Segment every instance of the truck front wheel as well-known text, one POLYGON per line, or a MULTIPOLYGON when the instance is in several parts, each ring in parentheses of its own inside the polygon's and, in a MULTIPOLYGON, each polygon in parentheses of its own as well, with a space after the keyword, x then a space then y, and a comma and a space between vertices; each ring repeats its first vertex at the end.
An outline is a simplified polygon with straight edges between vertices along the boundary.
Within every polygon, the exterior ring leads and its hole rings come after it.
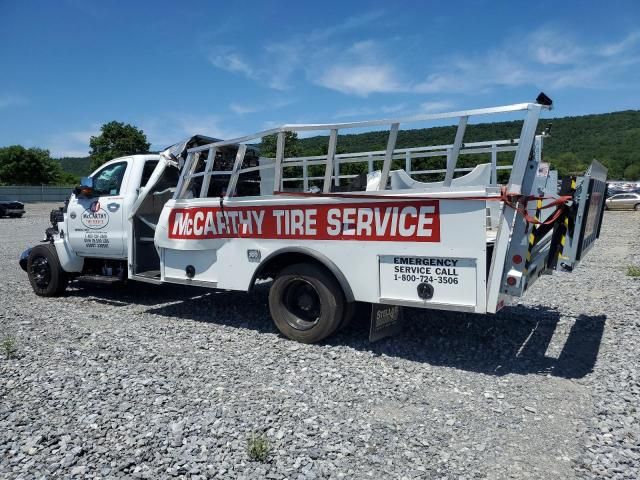
POLYGON ((343 317, 345 306, 344 295, 338 283, 331 274, 319 266, 309 263, 302 263, 287 266, 278 274, 271 287, 269 294, 269 302, 270 312, 275 324, 282 334, 291 339, 304 343, 312 343, 320 341, 332 334, 339 327, 343 317))
POLYGON ((29 280, 34 291, 37 295, 48 297, 61 295, 67 287, 68 281, 68 277, 61 266, 55 248, 52 244, 43 244, 35 247, 31 250, 28 258, 27 269, 29 280))

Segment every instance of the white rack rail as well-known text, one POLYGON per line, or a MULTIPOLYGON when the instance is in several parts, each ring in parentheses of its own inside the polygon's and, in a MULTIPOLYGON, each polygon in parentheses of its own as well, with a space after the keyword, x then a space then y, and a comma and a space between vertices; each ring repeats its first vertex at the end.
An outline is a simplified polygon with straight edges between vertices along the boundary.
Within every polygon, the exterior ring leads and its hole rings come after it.
MULTIPOLYGON (((448 157, 454 145, 441 145, 398 149, 394 149, 392 160, 404 160, 404 169, 408 175, 431 174, 446 174, 447 169, 413 170, 412 165, 414 159, 437 157, 448 157)), ((463 144, 458 155, 475 154, 491 154, 492 173, 491 178, 491 185, 497 185, 497 170, 511 170, 511 165, 498 165, 498 152, 513 152, 517 150, 518 139, 478 142, 463 144)), ((372 173, 375 169, 374 162, 384 161, 386 152, 382 150, 376 151, 339 154, 334 155, 334 171, 332 177, 336 186, 340 186, 340 180, 354 178, 357 174, 341 174, 341 165, 367 162, 367 173, 372 173)), ((326 155, 320 156, 298 157, 284 158, 283 167, 302 167, 303 177, 282 177, 282 182, 303 182, 303 188, 306 192, 309 188, 309 181, 318 180, 324 180, 324 177, 308 176, 308 169, 310 165, 317 165, 326 163, 326 155)), ((462 168, 454 168, 454 173, 463 172, 471 172, 474 167, 462 168)))
POLYGON ((185 195, 191 178, 204 177, 199 197, 206 197, 211 176, 230 175, 229 187, 226 192, 227 197, 233 195, 240 174, 274 168, 273 192, 282 190, 284 182, 303 181, 306 189, 310 180, 323 180, 322 192, 330 192, 332 182, 339 186, 340 179, 353 176, 340 174, 340 165, 367 160, 369 173, 373 170, 375 160, 382 161, 381 175, 378 190, 386 189, 392 162, 399 159, 405 159, 405 169, 409 175, 414 174, 444 173, 443 188, 450 187, 455 173, 469 170, 456 167, 460 154, 490 153, 492 158, 492 184, 497 183, 497 170, 512 168, 509 184, 510 191, 519 193, 524 170, 534 139, 536 126, 542 109, 551 107, 535 103, 523 103, 513 105, 393 119, 327 124, 291 124, 224 141, 217 142, 189 149, 187 159, 174 198, 179 199, 185 195), (464 144, 463 139, 469 119, 476 116, 512 113, 526 111, 520 137, 512 140, 502 140, 464 144), (457 118, 458 122, 454 143, 447 145, 399 149, 395 148, 400 125, 457 118), (212 171, 216 151, 222 147, 248 143, 273 134, 277 135, 275 163, 241 169, 246 148, 239 148, 232 171, 212 171), (339 131, 381 126, 390 126, 386 150, 343 154, 335 154, 339 131), (329 131, 328 155, 309 157, 285 158, 285 132, 329 131), (446 169, 434 170, 412 170, 412 160, 419 158, 446 156, 446 169), (502 151, 516 151, 513 166, 497 166, 497 154, 502 151), (301 165, 303 169, 303 177, 283 178, 283 168, 301 165), (324 175, 320 177, 308 177, 308 167, 312 165, 324 165, 324 175), (201 153, 208 152, 206 166, 202 172, 195 172, 201 153))

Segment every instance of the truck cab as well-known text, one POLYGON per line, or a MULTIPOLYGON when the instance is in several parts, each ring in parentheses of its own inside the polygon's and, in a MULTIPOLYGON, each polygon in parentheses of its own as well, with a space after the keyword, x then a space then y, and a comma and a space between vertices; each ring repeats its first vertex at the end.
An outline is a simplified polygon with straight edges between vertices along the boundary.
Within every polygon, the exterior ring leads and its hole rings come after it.
POLYGON ((128 247, 127 236, 129 211, 137 198, 141 188, 145 186, 159 161, 159 155, 134 155, 115 159, 108 162, 91 174, 84 188, 77 189, 70 197, 62 227, 66 234, 66 241, 75 254, 80 257, 99 257, 126 260, 128 256, 128 247))
MULTIPOLYGON (((113 159, 102 165, 89 176, 84 178, 71 194, 65 206, 53 211, 50 218, 52 226, 46 230, 46 243, 26 250, 21 256, 20 265, 28 273, 32 286, 37 294, 46 296, 59 295, 64 291, 69 281, 78 279, 97 283, 110 284, 129 279, 159 283, 160 261, 159 252, 154 242, 155 228, 165 203, 172 198, 180 177, 180 166, 185 160, 179 156, 185 148, 218 141, 214 138, 197 135, 166 149, 164 156, 157 154, 132 155, 113 159)), ((212 188, 222 188, 217 184, 212 182, 212 188)), ((237 151, 237 146, 229 149, 237 151)))
POLYGON ((76 187, 63 207, 51 212, 50 219, 52 226, 46 230, 46 237, 44 242, 23 252, 19 264, 29 275, 30 282, 36 294, 44 296, 60 295, 70 280, 81 279, 103 283, 114 283, 126 279, 129 253, 128 237, 130 228, 129 214, 142 188, 146 185, 159 162, 160 156, 156 154, 145 154, 116 158, 102 165, 88 177, 83 178, 80 186, 76 187))

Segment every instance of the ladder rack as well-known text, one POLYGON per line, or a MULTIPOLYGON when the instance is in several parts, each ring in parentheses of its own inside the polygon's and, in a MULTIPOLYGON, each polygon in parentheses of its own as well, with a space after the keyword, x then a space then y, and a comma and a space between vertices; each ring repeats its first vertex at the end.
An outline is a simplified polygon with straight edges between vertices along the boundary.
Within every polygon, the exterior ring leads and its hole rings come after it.
POLYGON ((230 175, 230 181, 225 196, 232 196, 240 174, 273 169, 273 191, 281 191, 285 182, 303 181, 305 189, 309 186, 309 180, 322 180, 322 192, 330 193, 332 183, 339 185, 341 180, 354 176, 340 174, 340 166, 344 164, 367 161, 369 174, 373 171, 374 161, 383 161, 377 190, 381 191, 386 189, 393 160, 405 159, 405 169, 409 175, 414 174, 445 173, 442 186, 445 190, 450 186, 456 172, 470 171, 464 168, 456 168, 460 154, 490 153, 492 158, 492 184, 497 183, 497 170, 512 169, 508 187, 511 192, 519 193, 527 160, 533 144, 537 123, 542 109, 550 109, 550 105, 535 103, 522 103, 513 105, 393 119, 327 124, 291 124, 224 141, 220 141, 189 149, 174 199, 184 198, 191 178, 204 176, 200 196, 206 196, 210 178, 216 175, 230 175), (520 137, 512 140, 500 140, 464 144, 463 139, 469 118, 486 115, 506 114, 526 111, 520 137), (396 149, 396 142, 400 125, 457 118, 457 128, 454 142, 449 145, 396 149), (216 151, 226 146, 245 144, 273 134, 277 135, 276 154, 273 162, 246 168, 242 168, 246 148, 239 148, 233 168, 229 171, 212 171, 216 151), (389 133, 386 150, 343 154, 336 154, 339 131, 388 126, 389 133), (328 153, 321 156, 285 158, 285 132, 329 131, 328 153), (446 169, 432 170, 412 170, 412 159, 446 156, 446 169), (516 151, 513 166, 497 166, 497 154, 504 151, 516 151), (303 169, 303 177, 284 178, 283 168, 301 165, 303 169), (324 165, 324 176, 308 177, 308 167, 312 165, 324 165), (203 152, 208 152, 206 165, 202 172, 194 172, 203 152))

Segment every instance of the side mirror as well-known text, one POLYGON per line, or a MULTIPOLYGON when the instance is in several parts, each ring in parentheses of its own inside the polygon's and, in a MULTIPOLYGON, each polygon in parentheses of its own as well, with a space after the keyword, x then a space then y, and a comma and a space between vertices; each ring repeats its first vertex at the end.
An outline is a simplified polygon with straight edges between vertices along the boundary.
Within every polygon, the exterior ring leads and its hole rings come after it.
POLYGON ((85 187, 93 189, 94 185, 94 182, 92 177, 82 177, 80 183, 81 187, 85 187))
POLYGON ((87 198, 91 198, 94 194, 94 183, 92 177, 81 177, 80 185, 76 187, 75 191, 74 191, 76 195, 81 196, 87 198))

